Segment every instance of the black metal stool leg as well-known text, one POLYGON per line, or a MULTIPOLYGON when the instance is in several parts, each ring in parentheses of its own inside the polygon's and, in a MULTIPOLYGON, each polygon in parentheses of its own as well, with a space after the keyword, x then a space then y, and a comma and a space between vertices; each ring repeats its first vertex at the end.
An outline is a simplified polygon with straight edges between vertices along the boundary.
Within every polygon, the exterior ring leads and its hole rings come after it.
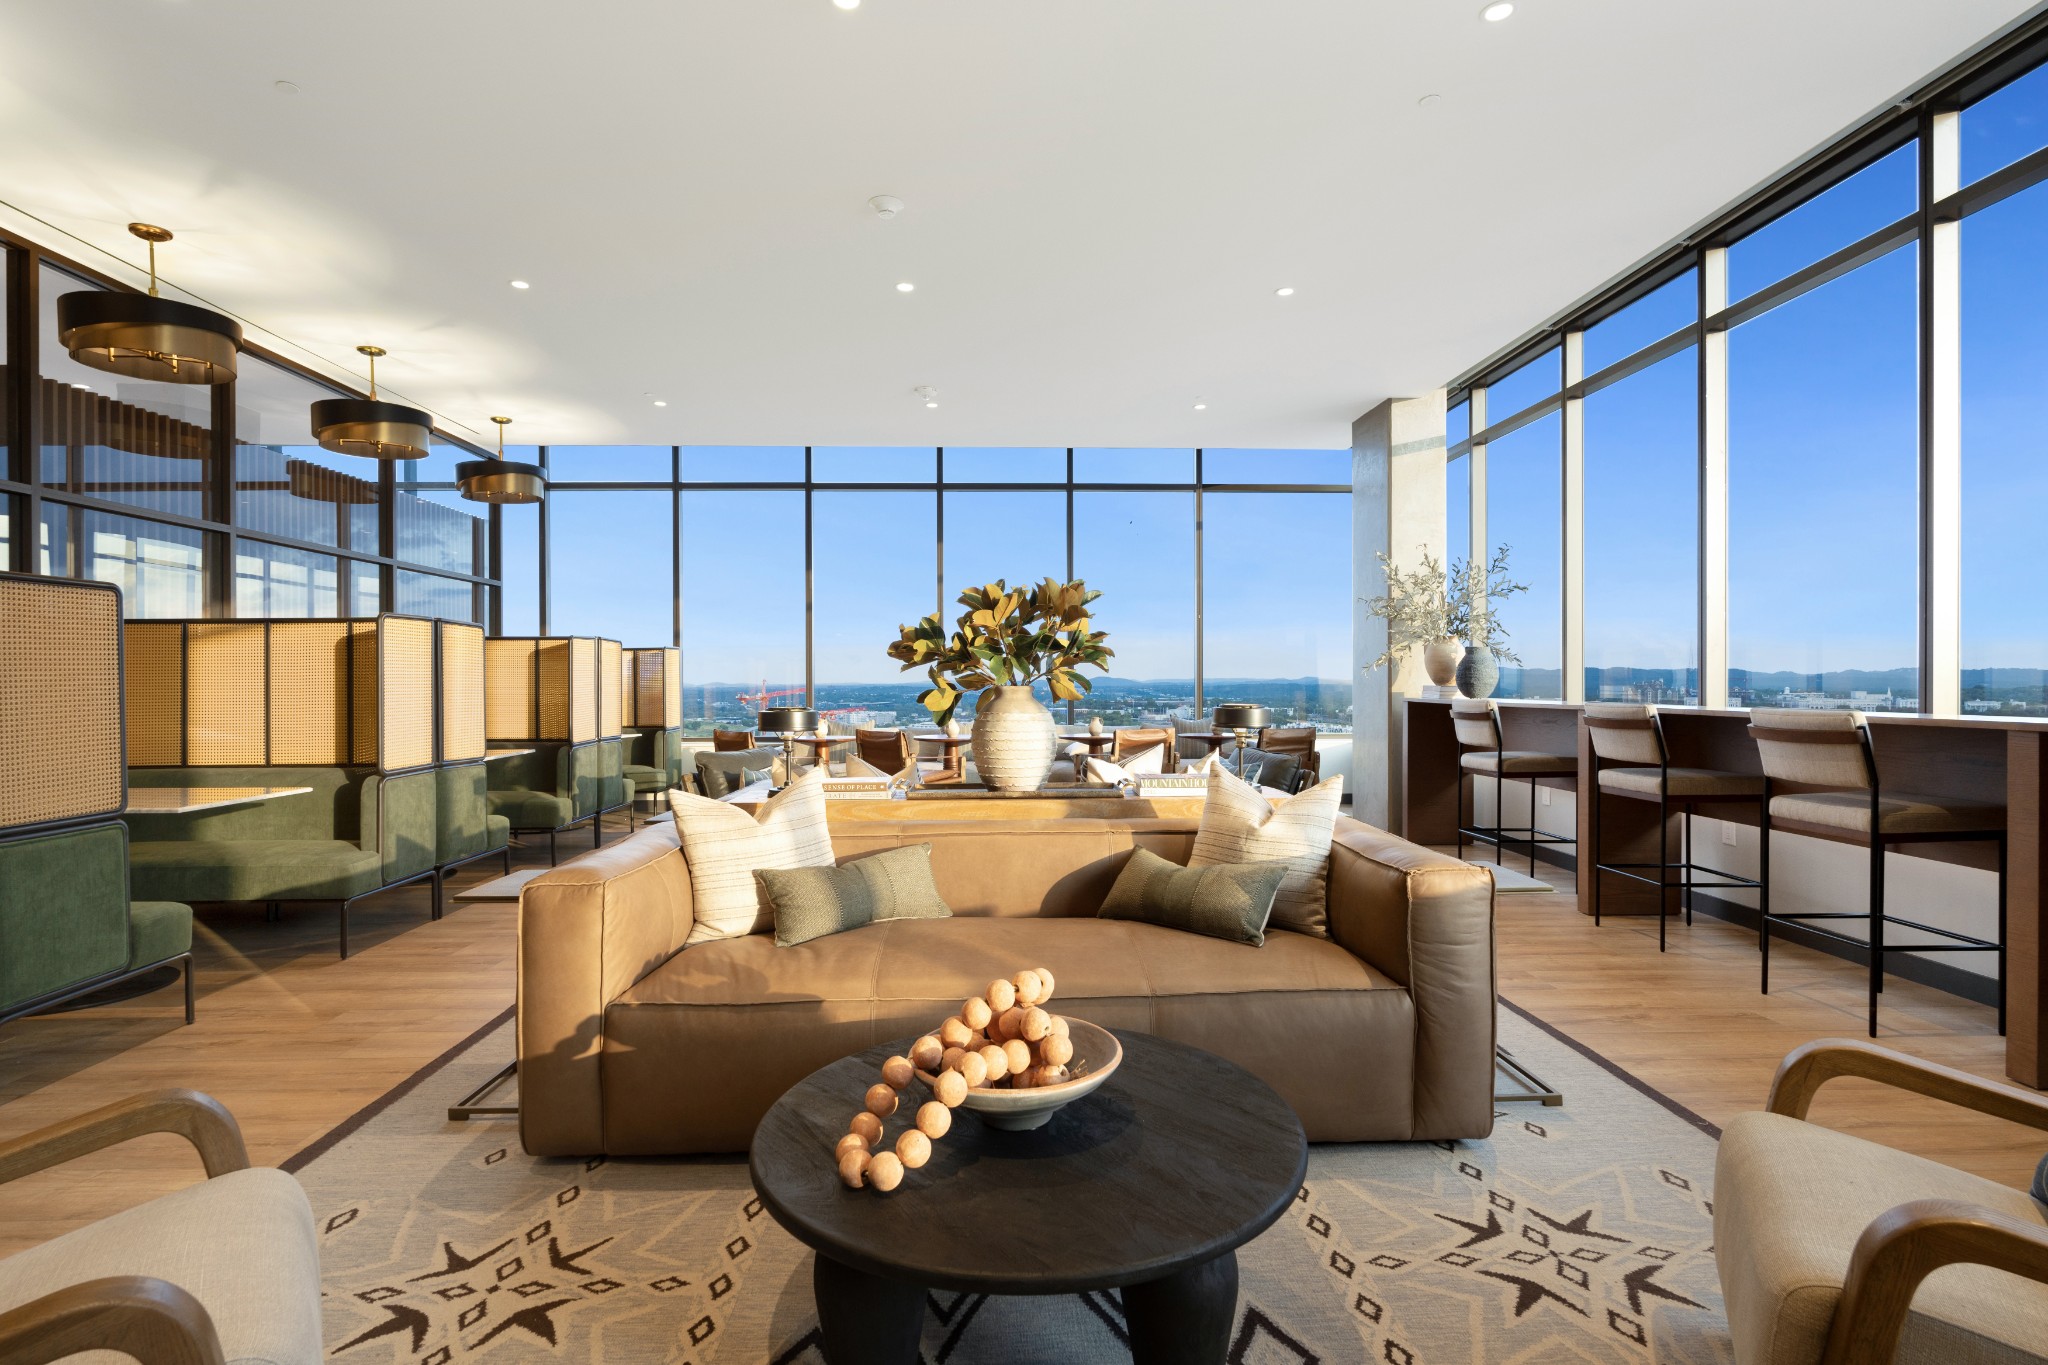
POLYGON ((1871 848, 1870 889, 1870 971, 1868 997, 1868 1034, 1873 1038, 1877 1036, 1877 1019, 1878 997, 1881 992, 1884 964, 1884 844, 1879 831, 1873 830, 1871 848))
POLYGON ((1769 809, 1769 785, 1766 781, 1764 795, 1759 804, 1759 884, 1758 895, 1761 966, 1760 991, 1766 996, 1769 992, 1769 969, 1770 879, 1769 870, 1771 837, 1769 809))
POLYGON ((1669 893, 1668 822, 1668 795, 1661 786, 1658 806, 1659 820, 1659 844, 1658 877, 1659 899, 1658 908, 1660 953, 1666 951, 1669 893))
POLYGON ((1689 927, 1693 924, 1693 870, 1694 866, 1693 819, 1693 808, 1689 803, 1682 807, 1683 830, 1682 847, 1683 866, 1682 870, 1684 923, 1689 927))
POLYGON ((2006 974, 2007 911, 2006 904, 2007 882, 2007 838, 2001 834, 1996 841, 1997 873, 1997 1024, 1999 1036, 2004 1036, 2006 1032, 2007 997, 2006 974))
POLYGON ((1504 800, 1504 778, 1500 754, 1497 750, 1495 754, 1496 788, 1496 807, 1494 833, 1494 844, 1497 868, 1502 865, 1503 845, 1506 835, 1504 800))
POLYGON ((1597 928, 1601 923, 1601 896, 1603 879, 1600 866, 1603 855, 1601 837, 1601 812, 1602 794, 1598 779, 1598 763, 1596 758, 1593 773, 1593 786, 1590 798, 1591 812, 1592 856, 1593 862, 1591 895, 1594 921, 1597 928))

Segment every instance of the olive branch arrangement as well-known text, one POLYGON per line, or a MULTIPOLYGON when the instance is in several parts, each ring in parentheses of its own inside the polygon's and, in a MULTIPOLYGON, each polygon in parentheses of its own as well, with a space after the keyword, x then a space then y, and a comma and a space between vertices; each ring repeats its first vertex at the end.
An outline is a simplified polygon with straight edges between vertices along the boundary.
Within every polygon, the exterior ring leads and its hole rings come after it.
POLYGON ((1454 561, 1448 572, 1434 556, 1425 552, 1416 571, 1402 571, 1385 552, 1377 555, 1388 586, 1386 594, 1365 600, 1369 615, 1387 623, 1388 647, 1367 667, 1370 672, 1392 664, 1409 648, 1448 638, 1464 640, 1472 649, 1487 649, 1504 662, 1519 664, 1521 659, 1507 646, 1508 631, 1497 619, 1495 603, 1527 590, 1527 585, 1513 581, 1508 572, 1509 546, 1501 545, 1489 564, 1466 560, 1454 561))

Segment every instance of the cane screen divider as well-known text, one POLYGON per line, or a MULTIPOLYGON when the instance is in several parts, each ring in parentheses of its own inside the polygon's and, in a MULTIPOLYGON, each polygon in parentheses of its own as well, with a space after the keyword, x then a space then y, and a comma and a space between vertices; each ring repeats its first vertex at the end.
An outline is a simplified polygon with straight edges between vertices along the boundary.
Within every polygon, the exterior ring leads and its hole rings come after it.
POLYGON ((428 618, 385 616, 375 620, 135 621, 121 627, 128 659, 125 698, 141 742, 129 745, 127 762, 136 767, 211 766, 366 766, 393 773, 435 763, 434 625, 428 618))
POLYGON ((624 710, 623 703, 623 649, 618 641, 600 638, 597 643, 598 683, 597 698, 598 704, 597 733, 600 738, 618 737, 622 734, 624 710))
POLYGON ((634 727, 677 728, 683 723, 680 684, 680 651, 672 646, 626 650, 626 672, 627 724, 634 727))
POLYGON ((439 690, 439 759, 448 762, 482 759, 486 751, 485 696, 485 639, 482 627, 467 623, 444 621, 436 622, 438 639, 437 682, 439 690))
POLYGON ((0 830, 42 827, 116 815, 124 808, 126 792, 123 717, 123 645, 120 590, 110 584, 0 573, 0 830))
MULTIPOLYGON (((605 709, 600 674, 601 642, 593 637, 494 637, 484 641, 484 696, 485 730, 490 742, 564 741, 581 745, 599 738, 600 712, 605 709)), ((611 705, 618 705, 619 686, 610 687, 611 705)))

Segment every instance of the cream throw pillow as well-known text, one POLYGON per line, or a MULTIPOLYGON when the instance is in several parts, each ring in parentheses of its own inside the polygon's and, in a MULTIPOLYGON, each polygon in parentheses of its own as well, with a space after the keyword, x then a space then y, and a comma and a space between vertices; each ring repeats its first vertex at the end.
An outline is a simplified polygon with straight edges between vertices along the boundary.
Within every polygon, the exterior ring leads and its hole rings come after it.
POLYGON ((1272 927, 1327 937, 1327 870, 1335 823, 1341 808, 1342 775, 1335 776, 1276 805, 1220 764, 1210 770, 1202 819, 1188 864, 1192 867, 1258 862, 1284 862, 1289 870, 1275 897, 1269 922, 1272 927))
POLYGON ((672 789, 669 795, 681 846, 690 873, 695 919, 685 945, 772 930, 774 909, 754 878, 755 870, 824 867, 835 863, 827 826, 824 768, 814 767, 754 814, 731 804, 672 789))

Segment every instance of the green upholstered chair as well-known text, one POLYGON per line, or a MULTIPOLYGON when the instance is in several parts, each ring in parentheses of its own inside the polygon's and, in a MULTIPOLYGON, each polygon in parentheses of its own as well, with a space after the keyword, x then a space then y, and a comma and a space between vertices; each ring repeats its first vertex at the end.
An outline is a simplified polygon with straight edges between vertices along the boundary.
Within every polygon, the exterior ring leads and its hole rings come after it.
POLYGON ((507 818, 512 835, 548 835, 551 864, 558 861, 558 834, 588 820, 593 834, 593 846, 602 846, 602 815, 626 801, 622 743, 616 739, 573 745, 543 742, 532 745, 533 752, 487 764, 489 811, 507 818))
POLYGON ((119 821, 31 834, 0 841, 0 1023, 47 1010, 70 1000, 168 966, 183 969, 186 1023, 194 1019, 191 949, 193 912, 183 903, 130 901, 127 831, 119 821))
POLYGON ((674 784, 673 771, 668 760, 668 737, 671 732, 659 729, 626 730, 621 738, 624 748, 624 775, 633 785, 633 798, 664 792, 674 784))
POLYGON ((479 762, 450 765, 436 770, 437 806, 437 872, 442 882, 455 867, 496 854, 502 858, 505 872, 511 871, 509 839, 510 821, 505 815, 490 813, 487 764, 479 762))
POLYGON ((438 805, 435 772, 427 770, 386 777, 366 768, 300 767, 141 768, 130 773, 130 786, 306 786, 311 792, 189 814, 131 814, 124 817, 130 833, 129 859, 134 886, 150 899, 198 903, 334 904, 338 909, 340 954, 348 957, 348 912, 355 901, 389 888, 421 880, 434 880, 433 915, 441 913, 436 866, 438 805))

